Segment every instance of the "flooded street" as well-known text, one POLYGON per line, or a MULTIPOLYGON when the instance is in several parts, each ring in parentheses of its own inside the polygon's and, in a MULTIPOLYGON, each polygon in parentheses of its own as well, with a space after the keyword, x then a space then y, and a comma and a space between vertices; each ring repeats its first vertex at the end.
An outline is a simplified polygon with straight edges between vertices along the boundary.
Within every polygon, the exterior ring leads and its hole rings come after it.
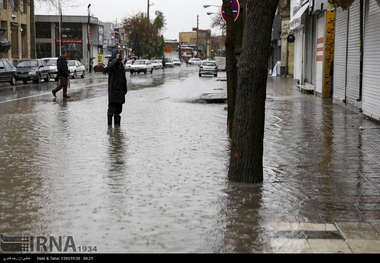
MULTIPOLYGON (((51 92, 57 83, 26 84, 0 90, 0 186, 0 233, 4 235, 47 236, 72 236, 76 247, 85 246, 96 247, 98 253, 165 252, 230 252, 275 253, 273 239, 280 236, 278 225, 285 223, 333 224, 337 222, 361 222, 371 224, 380 233, 380 125, 364 117, 359 113, 331 103, 314 95, 300 92, 292 79, 268 77, 264 164, 264 183, 255 185, 229 183, 227 177, 229 158, 229 141, 226 131, 226 104, 209 104, 198 100, 203 93, 226 93, 225 72, 220 72, 218 78, 198 76, 197 67, 182 67, 173 69, 157 70, 151 74, 127 75, 128 92, 121 116, 121 126, 109 128, 107 124, 107 79, 105 75, 87 75, 85 79, 71 80, 69 92, 72 98, 63 100, 60 92, 54 101, 51 92)), ((299 232, 285 235, 297 237, 299 232)))

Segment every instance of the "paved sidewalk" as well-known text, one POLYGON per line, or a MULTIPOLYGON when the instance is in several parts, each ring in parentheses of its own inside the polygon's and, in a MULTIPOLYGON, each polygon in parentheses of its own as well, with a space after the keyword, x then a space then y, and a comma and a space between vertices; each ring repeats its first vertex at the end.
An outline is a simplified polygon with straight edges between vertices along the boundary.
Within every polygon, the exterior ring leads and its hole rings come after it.
POLYGON ((261 225, 269 238, 270 247, 268 252, 265 248, 260 252, 286 253, 380 253, 380 123, 365 116, 358 110, 335 100, 323 99, 317 95, 302 93, 292 79, 278 78, 268 78, 264 156, 265 177, 262 189, 264 193, 262 199, 271 198, 270 205, 261 209, 265 211, 262 217, 266 223, 261 225))

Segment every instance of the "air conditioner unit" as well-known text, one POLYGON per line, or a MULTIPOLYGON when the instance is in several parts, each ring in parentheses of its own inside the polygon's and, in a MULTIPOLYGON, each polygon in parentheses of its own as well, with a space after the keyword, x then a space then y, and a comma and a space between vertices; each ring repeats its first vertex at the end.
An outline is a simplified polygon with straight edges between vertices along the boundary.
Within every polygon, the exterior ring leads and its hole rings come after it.
POLYGON ((309 11, 310 15, 313 15, 318 14, 323 11, 328 9, 328 0, 310 0, 309 3, 309 11))

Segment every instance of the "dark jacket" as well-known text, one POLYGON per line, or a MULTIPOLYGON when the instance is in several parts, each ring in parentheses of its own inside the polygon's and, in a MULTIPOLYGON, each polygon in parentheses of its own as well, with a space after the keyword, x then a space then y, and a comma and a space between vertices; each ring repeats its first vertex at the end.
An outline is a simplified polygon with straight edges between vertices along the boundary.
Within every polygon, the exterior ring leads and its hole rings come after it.
POLYGON ((109 76, 108 79, 108 99, 109 103, 117 103, 124 104, 125 102, 125 95, 127 92, 127 82, 125 70, 122 62, 121 60, 120 62, 118 58, 116 58, 116 54, 114 51, 114 53, 110 59, 108 64, 107 67, 109 76))
POLYGON ((58 77, 63 76, 69 77, 70 73, 69 69, 68 68, 67 60, 61 56, 57 59, 57 66, 58 74, 57 72, 58 77))

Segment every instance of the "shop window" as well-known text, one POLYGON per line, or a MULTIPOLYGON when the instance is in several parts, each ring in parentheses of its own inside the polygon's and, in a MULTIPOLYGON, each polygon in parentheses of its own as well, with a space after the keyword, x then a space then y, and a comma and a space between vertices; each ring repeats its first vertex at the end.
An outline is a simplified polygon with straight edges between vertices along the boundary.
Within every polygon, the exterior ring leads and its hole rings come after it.
POLYGON ((36 22, 36 38, 50 38, 52 37, 51 30, 51 23, 45 22, 36 22))
POLYGON ((36 47, 37 57, 38 58, 52 57, 52 47, 51 43, 36 43, 36 47))

